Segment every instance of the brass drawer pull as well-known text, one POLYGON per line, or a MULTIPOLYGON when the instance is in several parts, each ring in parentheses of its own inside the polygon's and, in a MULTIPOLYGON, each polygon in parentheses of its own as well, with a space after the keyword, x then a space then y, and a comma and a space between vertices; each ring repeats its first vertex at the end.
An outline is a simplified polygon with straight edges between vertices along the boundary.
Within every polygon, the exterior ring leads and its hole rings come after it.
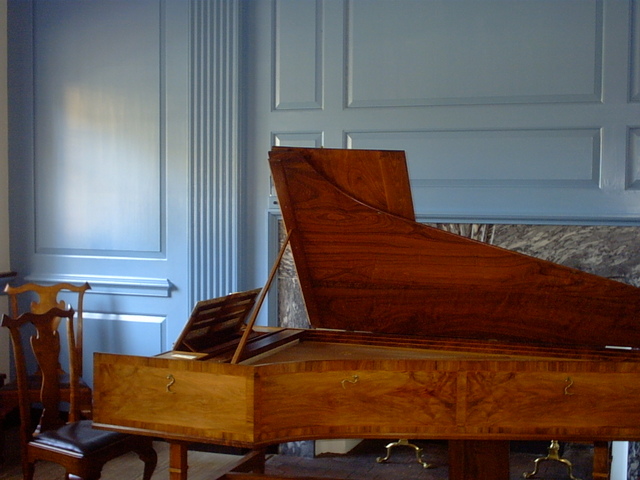
POLYGON ((168 374, 166 378, 170 381, 169 382, 166 386, 166 392, 169 393, 176 393, 171 390, 171 388, 175 382, 176 381, 174 376, 172 374, 168 374))
POLYGON ((356 384, 358 382, 359 378, 359 376, 358 375, 354 375, 349 379, 343 379, 341 382, 342 388, 345 389, 346 389, 345 384, 347 382, 352 384, 356 384))

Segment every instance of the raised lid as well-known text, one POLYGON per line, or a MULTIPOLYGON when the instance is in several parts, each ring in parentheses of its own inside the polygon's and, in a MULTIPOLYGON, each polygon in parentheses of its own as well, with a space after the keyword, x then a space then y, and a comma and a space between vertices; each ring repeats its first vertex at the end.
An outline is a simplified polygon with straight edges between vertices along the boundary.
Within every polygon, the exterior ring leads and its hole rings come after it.
POLYGON ((433 337, 464 338, 545 344, 640 347, 640 289, 618 282, 476 241, 421 224, 414 221, 408 175, 403 152, 275 147, 270 153, 270 164, 286 228, 291 231, 291 247, 310 321, 313 327, 433 337))

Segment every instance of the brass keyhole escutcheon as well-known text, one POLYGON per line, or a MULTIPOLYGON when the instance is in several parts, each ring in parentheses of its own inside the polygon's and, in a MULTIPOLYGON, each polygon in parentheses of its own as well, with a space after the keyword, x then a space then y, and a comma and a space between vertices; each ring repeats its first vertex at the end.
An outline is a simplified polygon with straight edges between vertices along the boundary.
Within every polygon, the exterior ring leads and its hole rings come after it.
POLYGON ((169 382, 166 386, 166 392, 169 393, 176 393, 170 389, 175 383, 176 382, 175 377, 171 374, 170 374, 166 377, 169 382))
POLYGON ((569 391, 569 390, 573 385, 574 381, 570 378, 572 377, 567 377, 565 381, 567 384, 564 389, 564 395, 570 396, 575 394, 569 391))
POLYGON ((359 376, 354 374, 351 378, 343 379, 341 382, 342 388, 345 389, 346 389, 345 383, 347 383, 356 384, 359 380, 359 376))

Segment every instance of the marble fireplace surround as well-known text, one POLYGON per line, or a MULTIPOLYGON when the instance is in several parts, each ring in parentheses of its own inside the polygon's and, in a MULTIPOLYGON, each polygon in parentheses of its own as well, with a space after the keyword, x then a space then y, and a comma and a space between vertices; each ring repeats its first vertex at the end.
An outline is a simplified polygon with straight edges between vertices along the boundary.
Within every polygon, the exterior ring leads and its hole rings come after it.
MULTIPOLYGON (((632 226, 611 226, 597 225, 591 226, 569 225, 524 225, 496 224, 430 223, 429 225, 464 236, 598 275, 640 287, 640 227, 632 226)), ((307 328, 309 324, 299 286, 291 254, 289 250, 284 257, 278 273, 278 321, 281 326, 299 328, 307 328)), ((640 471, 640 442, 629 442, 628 478, 637 478, 640 471)), ((313 451, 312 442, 295 442, 287 447, 288 453, 307 454, 313 451)), ((281 243, 284 237, 281 221, 280 230, 281 243)))
MULTIPOLYGON (((429 224, 429 225, 467 237, 598 275, 640 287, 640 227, 632 226, 518 225, 486 224, 448 224, 429 224)), ((291 253, 288 251, 283 258, 278 274, 278 321, 281 326, 297 328, 308 328, 309 324, 299 286, 291 253)), ((282 224, 280 230, 281 243, 284 239, 282 224)))

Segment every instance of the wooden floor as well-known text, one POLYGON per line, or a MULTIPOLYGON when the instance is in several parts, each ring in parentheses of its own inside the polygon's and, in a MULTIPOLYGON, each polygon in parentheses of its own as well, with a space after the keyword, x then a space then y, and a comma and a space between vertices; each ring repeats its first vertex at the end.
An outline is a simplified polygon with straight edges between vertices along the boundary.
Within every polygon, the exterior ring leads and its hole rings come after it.
MULTIPOLYGON (((102 480, 138 480, 142 478, 143 464, 133 453, 109 462, 103 469, 102 480)), ((209 472, 223 466, 227 462, 235 457, 202 452, 189 452, 190 468, 190 479, 199 480, 210 478, 209 472)), ((64 470, 57 465, 47 462, 39 462, 36 466, 35 480, 64 480, 64 470)), ((152 480, 168 479, 168 445, 163 442, 155 442, 154 446, 158 454, 158 464, 152 480)), ((0 480, 22 480, 22 474, 18 459, 14 457, 0 466, 0 480)))
MULTIPOLYGON (((388 463, 382 464, 376 462, 376 457, 384 456, 386 441, 364 441, 347 455, 324 455, 314 458, 310 458, 287 455, 269 455, 266 464, 267 473, 291 477, 306 476, 341 478, 352 480, 448 480, 446 442, 418 442, 424 449, 424 456, 427 461, 434 464, 433 468, 425 469, 417 463, 414 451, 407 447, 399 447, 393 450, 388 463)), ((224 465, 237 457, 231 455, 198 451, 189 451, 189 480, 211 479, 219 469, 224 469, 224 465)), ((138 480, 142 478, 142 462, 133 453, 110 462, 104 467, 102 480, 138 480)), ((18 480, 22 478, 15 432, 11 429, 8 433, 5 461, 0 467, 0 480, 18 480)), ((515 445, 511 458, 511 480, 522 479, 524 471, 531 471, 536 454, 531 452, 532 447, 527 445, 524 451, 517 451, 519 445, 515 445)), ((583 480, 591 480, 590 468, 591 456, 590 448, 580 447, 564 454, 574 463, 574 475, 583 480)), ((154 443, 159 459, 153 480, 168 480, 168 446, 165 442, 159 441, 154 443)), ((55 464, 43 462, 37 464, 35 480, 64 480, 64 472, 55 464)), ((551 480, 568 479, 566 468, 556 462, 545 462, 545 470, 535 478, 551 480)), ((534 450, 542 445, 536 445, 534 450)))

